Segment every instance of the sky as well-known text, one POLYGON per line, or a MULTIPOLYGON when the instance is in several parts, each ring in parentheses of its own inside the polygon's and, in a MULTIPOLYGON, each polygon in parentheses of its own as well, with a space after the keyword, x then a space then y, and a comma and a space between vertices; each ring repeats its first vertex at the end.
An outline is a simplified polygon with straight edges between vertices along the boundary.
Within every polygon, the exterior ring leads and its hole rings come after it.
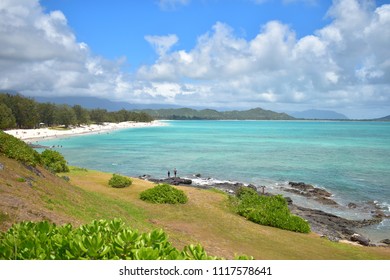
POLYGON ((165 104, 189 107, 223 109, 246 109, 259 107, 280 112, 299 111, 310 109, 334 110, 353 118, 374 118, 390 115, 390 0, 375 1, 371 0, 155 0, 0 0, 0 89, 17 91, 27 96, 91 96, 140 104, 165 104))

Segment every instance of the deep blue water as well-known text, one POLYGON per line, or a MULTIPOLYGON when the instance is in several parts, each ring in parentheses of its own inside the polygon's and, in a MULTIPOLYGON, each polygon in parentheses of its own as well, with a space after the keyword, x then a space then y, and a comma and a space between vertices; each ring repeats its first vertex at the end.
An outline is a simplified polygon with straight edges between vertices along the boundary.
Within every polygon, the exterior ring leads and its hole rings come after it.
MULTIPOLYGON (((108 134, 88 135, 45 141, 40 143, 46 145, 63 145, 60 149, 70 164, 88 168, 134 176, 149 174, 155 177, 165 177, 168 169, 177 168, 179 176, 186 177, 199 172, 205 178, 210 177, 222 180, 230 180, 267 186, 269 190, 276 191, 288 181, 301 181, 325 188, 334 194, 334 199, 344 206, 350 202, 360 203, 374 201, 385 207, 390 207, 390 122, 279 121, 169 121, 167 126, 120 130, 108 134)), ((383 227, 390 230, 390 224, 383 227)))

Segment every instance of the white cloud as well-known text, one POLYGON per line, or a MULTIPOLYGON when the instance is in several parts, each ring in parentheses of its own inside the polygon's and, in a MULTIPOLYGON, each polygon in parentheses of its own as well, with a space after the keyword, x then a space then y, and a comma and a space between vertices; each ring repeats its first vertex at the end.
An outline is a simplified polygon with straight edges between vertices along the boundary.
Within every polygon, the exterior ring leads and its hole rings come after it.
MULTIPOLYGON (((138 103, 160 103, 164 102, 211 107, 263 107, 276 110, 281 109, 289 110, 313 108, 336 109, 348 114, 373 114, 372 110, 381 110, 377 115, 388 113, 390 108, 390 4, 375 8, 370 1, 346 0, 335 0, 327 15, 332 22, 310 35, 299 39, 289 26, 281 22, 271 21, 260 27, 257 35, 249 39, 239 37, 228 24, 217 22, 209 32, 199 36, 194 48, 176 50, 172 48, 180 39, 175 35, 144 37, 155 49, 158 57, 153 64, 142 66, 133 73, 121 72, 121 61, 111 61, 92 54, 87 44, 79 41, 68 25, 65 15, 58 10, 47 14, 41 7, 38 0, 1 0, 0 7, 0 88, 18 90, 23 93, 35 95, 91 95, 138 103)), ((170 4, 186 4, 187 0, 170 4)))
POLYGON ((38 95, 110 95, 126 77, 120 71, 120 66, 118 62, 108 60, 92 55, 87 44, 82 42, 77 42, 76 37, 68 25, 65 15, 59 11, 45 13, 37 0, 23 0, 13 1, 8 0, 0 2, 0 78, 0 89, 14 89, 27 94, 38 95))
POLYGON ((145 40, 147 41, 154 47, 156 51, 160 56, 164 56, 169 49, 178 42, 178 37, 174 34, 169 34, 171 35, 163 36, 153 36, 149 35, 145 36, 145 40))
MULTIPOLYGON (((178 82, 184 79, 195 80, 194 86, 200 88, 207 86, 213 90, 206 96, 217 106, 223 106, 227 99, 243 106, 253 107, 260 103, 266 107, 278 104, 288 104, 292 107, 296 106, 340 108, 347 106, 364 107, 367 102, 389 110, 390 106, 390 23, 390 4, 375 8, 370 1, 344 0, 336 0, 327 14, 332 19, 331 23, 313 34, 299 39, 289 26, 277 21, 272 21, 265 24, 254 38, 247 40, 236 36, 231 28, 227 24, 217 23, 213 26, 212 31, 199 37, 196 46, 189 51, 182 50, 164 53, 153 65, 143 67, 140 71, 144 80, 159 80, 159 72, 165 78, 178 82)), ((194 93, 192 104, 198 101, 200 106, 205 101, 194 93)))
POLYGON ((187 5, 190 1, 191 0, 159 0, 158 3, 161 9, 164 10, 171 10, 175 9, 179 6, 187 5))

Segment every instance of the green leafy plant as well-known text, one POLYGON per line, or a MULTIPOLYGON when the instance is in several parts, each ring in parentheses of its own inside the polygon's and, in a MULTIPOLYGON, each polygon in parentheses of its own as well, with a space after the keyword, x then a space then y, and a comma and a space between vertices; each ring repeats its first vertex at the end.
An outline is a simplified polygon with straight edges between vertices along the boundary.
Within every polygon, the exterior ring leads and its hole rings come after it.
POLYGON ((65 159, 62 154, 57 151, 51 150, 46 150, 41 153, 41 155, 42 163, 50 170, 56 173, 63 172, 69 172, 69 167, 68 167, 65 159))
POLYGON ((35 166, 41 162, 41 158, 39 153, 22 141, 0 130, 0 153, 1 153, 8 157, 19 161, 23 163, 31 166, 35 166))
MULTIPOLYGON (((172 246, 168 239, 167 234, 162 230, 155 230, 146 233, 142 233, 128 227, 119 219, 115 219, 110 221, 103 220, 95 221, 77 228, 73 228, 70 224, 59 226, 46 221, 38 222, 24 222, 15 224, 6 232, 0 232, 0 259, 11 260, 79 260, 85 259, 102 260, 116 259, 137 260, 209 260, 218 259, 217 257, 209 256, 201 245, 188 245, 181 251, 172 246)), ((244 256, 237 256, 236 259, 250 259, 250 257, 244 256)))
POLYGON ((108 183, 111 187, 116 188, 122 188, 130 186, 132 184, 132 180, 130 178, 122 176, 117 174, 113 174, 112 178, 110 179, 108 183))
POLYGON ((150 202, 154 203, 163 204, 163 203, 170 204, 175 204, 179 203, 184 204, 188 201, 188 198, 183 191, 177 189, 168 184, 160 184, 150 189, 143 191, 140 195, 140 199, 150 202))
POLYGON ((310 233, 310 226, 308 222, 301 218, 290 213, 286 200, 281 195, 269 196, 259 196, 256 191, 247 187, 242 187, 236 192, 237 196, 231 199, 231 203, 238 214, 253 222, 264 225, 271 226, 292 231, 304 233, 310 233))

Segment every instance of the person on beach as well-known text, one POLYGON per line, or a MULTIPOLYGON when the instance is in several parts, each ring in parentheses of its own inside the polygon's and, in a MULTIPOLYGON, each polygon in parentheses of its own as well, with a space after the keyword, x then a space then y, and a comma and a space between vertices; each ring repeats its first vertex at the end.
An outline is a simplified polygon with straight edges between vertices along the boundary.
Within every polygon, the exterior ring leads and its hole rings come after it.
POLYGON ((174 177, 178 176, 177 175, 177 171, 175 167, 174 169, 174 177))
POLYGON ((167 174, 168 174, 168 178, 170 178, 170 171, 168 171, 167 174))

